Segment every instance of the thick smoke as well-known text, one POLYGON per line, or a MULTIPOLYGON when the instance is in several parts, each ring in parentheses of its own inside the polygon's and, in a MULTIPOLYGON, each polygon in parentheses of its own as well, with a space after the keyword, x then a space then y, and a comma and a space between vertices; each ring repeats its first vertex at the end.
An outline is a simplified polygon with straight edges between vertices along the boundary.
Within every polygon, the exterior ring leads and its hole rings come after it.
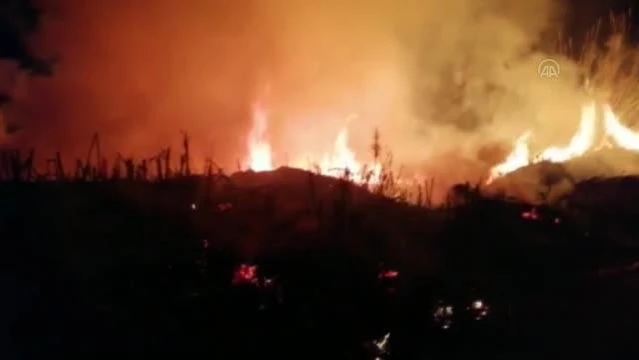
POLYGON ((113 154, 117 152, 139 156, 152 156, 163 147, 181 143, 180 130, 191 134, 195 156, 207 154, 231 162, 244 145, 239 137, 247 128, 248 106, 260 59, 269 48, 252 7, 247 2, 207 1, 107 1, 60 0, 42 2, 48 16, 34 45, 42 52, 60 57, 53 78, 31 81, 29 93, 18 100, 8 112, 24 124, 24 131, 13 140, 28 145, 36 145, 41 152, 59 150, 74 156, 86 154, 93 132, 100 132, 103 152, 113 154))
POLYGON ((482 167, 481 161, 496 162, 503 153, 484 151, 492 142, 507 144, 526 129, 534 130, 540 142, 567 140, 578 121, 580 97, 569 61, 555 57, 562 65, 560 79, 541 79, 536 70, 561 21, 562 10, 554 0, 460 0, 349 0, 301 1, 290 0, 220 1, 183 1, 157 0, 152 2, 67 0, 46 4, 52 14, 36 44, 45 52, 60 54, 56 76, 32 83, 28 94, 16 102, 8 114, 26 124, 26 130, 14 141, 77 153, 86 149, 92 132, 99 131, 107 151, 151 155, 156 149, 179 142, 179 129, 190 132, 197 154, 210 156, 228 165, 245 156, 245 137, 250 126, 250 103, 261 99, 270 110, 272 142, 281 163, 298 153, 328 150, 339 130, 348 123, 353 145, 365 159, 375 127, 380 129, 383 141, 394 154, 396 162, 413 166, 435 163, 439 155, 452 153, 482 167))
POLYGON ((503 151, 484 151, 493 142, 508 144, 525 130, 535 130, 538 142, 564 141, 570 137, 578 121, 581 99, 569 60, 554 57, 563 66, 560 79, 542 79, 537 72, 539 63, 550 56, 544 50, 551 50, 561 24, 563 9, 555 0, 536 0, 528 2, 455 0, 443 2, 433 0, 371 1, 323 1, 321 7, 294 1, 280 2, 264 11, 277 27, 273 36, 277 43, 277 56, 273 61, 272 76, 278 80, 275 92, 279 97, 280 115, 283 137, 294 153, 310 144, 327 146, 349 112, 359 116, 349 124, 352 139, 362 154, 368 147, 373 129, 379 127, 384 141, 392 151, 397 162, 410 166, 429 166, 448 173, 452 173, 450 155, 470 166, 454 166, 455 170, 467 170, 450 178, 484 175, 486 166, 482 161, 495 163, 502 160, 503 151), (438 168, 438 159, 444 159, 444 167, 438 168))

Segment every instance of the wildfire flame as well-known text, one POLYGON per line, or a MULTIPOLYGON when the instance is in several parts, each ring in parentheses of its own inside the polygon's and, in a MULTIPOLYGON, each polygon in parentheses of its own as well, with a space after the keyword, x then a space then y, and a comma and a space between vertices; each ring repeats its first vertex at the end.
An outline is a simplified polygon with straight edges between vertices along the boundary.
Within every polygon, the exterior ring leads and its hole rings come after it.
POLYGON ((544 150, 537 158, 535 162, 541 161, 560 162, 564 162, 584 154, 593 146, 595 134, 596 116, 596 106, 593 102, 583 107, 579 128, 567 146, 561 147, 550 147, 544 150))
MULTIPOLYGON (((365 165, 358 161, 354 152, 350 147, 348 143, 348 130, 345 126, 339 132, 334 142, 333 151, 318 157, 320 160, 315 163, 321 175, 337 177, 341 177, 346 174, 353 181, 359 183, 378 183, 381 178, 382 166, 378 163, 374 163, 370 165, 365 165)), ((274 169, 272 158, 272 154, 271 147, 267 140, 268 118, 266 110, 259 103, 254 105, 253 110, 253 125, 248 138, 248 157, 247 162, 250 169, 257 172, 266 171, 270 171, 274 169)), ((304 169, 304 164, 300 162, 292 165, 294 167, 304 169)))
POLYGON ((260 103, 253 104, 253 126, 249 134, 248 141, 249 158, 248 159, 249 168, 254 171, 268 171, 273 169, 271 150, 270 144, 267 139, 268 121, 268 116, 266 110, 260 103))
MULTIPOLYGON (((487 184, 492 183, 496 179, 523 167, 544 161, 560 163, 582 156, 590 151, 598 149, 593 147, 596 137, 597 105, 594 101, 582 107, 579 127, 566 146, 552 146, 542 150, 537 156, 532 157, 529 145, 529 141, 532 136, 532 131, 527 131, 515 140, 512 151, 503 162, 498 164, 491 168, 487 184)), ((348 128, 344 127, 338 133, 334 143, 332 151, 316 158, 322 159, 315 163, 322 175, 338 177, 348 175, 351 180, 358 183, 378 183, 381 178, 382 169, 381 164, 377 163, 366 165, 360 162, 348 143, 348 128)), ((253 106, 253 125, 248 138, 248 167, 254 171, 269 171, 274 169, 271 147, 267 139, 268 131, 268 116, 265 108, 258 103, 253 106)), ((604 141, 610 140, 621 148, 632 151, 639 152, 639 134, 622 124, 609 104, 602 105, 603 115, 604 141)), ((303 164, 297 162, 293 167, 304 169, 303 164)))
MULTIPOLYGON (((594 101, 582 107, 581 118, 578 130, 568 144, 563 147, 550 147, 545 149, 535 158, 531 160, 528 142, 531 136, 530 130, 526 132, 515 141, 513 150, 502 163, 495 165, 490 171, 490 175, 487 183, 491 183, 495 179, 528 165, 544 161, 554 162, 558 163, 567 161, 583 155, 593 149, 596 133, 597 108, 594 101)), ((622 124, 610 105, 606 104, 602 107, 605 142, 609 138, 620 148, 631 151, 639 151, 639 134, 622 124)))
POLYGON ((516 170, 529 164, 530 153, 527 142, 532 133, 528 131, 519 137, 515 142, 514 149, 507 157, 505 161, 495 166, 491 169, 490 176, 488 180, 488 184, 495 179, 516 170))
POLYGON ((604 119, 604 125, 608 133, 617 145, 622 148, 631 151, 639 151, 639 134, 626 127, 622 124, 609 105, 605 105, 603 117, 604 119))
POLYGON ((376 183, 381 176, 381 168, 380 164, 374 164, 367 170, 366 166, 357 161, 355 154, 348 146, 348 128, 343 128, 339 133, 335 141, 333 153, 324 155, 319 165, 320 173, 327 175, 333 174, 339 176, 343 175, 344 171, 348 171, 354 181, 362 183, 366 181, 368 176, 370 182, 376 183), (335 173, 337 169, 338 174, 335 173))

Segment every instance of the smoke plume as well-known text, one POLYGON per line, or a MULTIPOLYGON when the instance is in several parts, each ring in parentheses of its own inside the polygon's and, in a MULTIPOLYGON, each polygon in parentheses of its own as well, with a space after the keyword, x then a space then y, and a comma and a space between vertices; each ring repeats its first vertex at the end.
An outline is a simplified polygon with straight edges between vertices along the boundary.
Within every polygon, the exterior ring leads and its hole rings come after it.
POLYGON ((374 2, 358 1, 323 1, 321 7, 293 1, 278 2, 281 6, 270 6, 264 13, 278 26, 273 36, 277 43, 278 57, 273 60, 272 76, 277 79, 281 122, 287 146, 300 149, 311 144, 328 144, 348 113, 358 114, 357 120, 350 124, 352 140, 365 152, 374 127, 379 127, 384 141, 392 151, 397 161, 405 165, 434 164, 442 155, 451 153, 461 160, 477 161, 477 152, 493 140, 508 144, 526 129, 561 137, 562 129, 569 132, 578 121, 580 101, 570 63, 565 59, 556 58, 563 66, 561 79, 541 79, 537 71, 540 61, 550 56, 542 50, 550 47, 561 22, 563 11, 557 1, 539 0, 524 2, 455 0, 443 2, 428 0, 378 1, 374 2))
POLYGON ((508 144, 526 129, 534 130, 541 142, 567 138, 578 122, 580 95, 568 60, 554 57, 562 66, 559 79, 541 79, 536 71, 540 60, 552 56, 545 52, 561 22, 563 11, 557 0, 512 1, 508 0, 349 0, 301 1, 290 0, 218 1, 185 1, 157 0, 153 2, 50 0, 43 3, 50 16, 35 43, 40 50, 60 57, 53 79, 32 80, 27 94, 14 103, 7 115, 25 124, 25 130, 12 141, 74 153, 84 152, 94 131, 100 132, 105 151, 150 155, 159 148, 179 142, 179 129, 191 133, 196 155, 210 156, 227 165, 246 155, 245 138, 250 129, 250 103, 262 100, 269 110, 271 142, 281 163, 295 154, 327 150, 341 128, 348 124, 350 139, 362 158, 366 158, 374 129, 379 128, 384 144, 393 152, 396 162, 411 166, 436 165, 436 159, 444 153, 473 162, 502 160, 480 156, 491 142, 508 144))

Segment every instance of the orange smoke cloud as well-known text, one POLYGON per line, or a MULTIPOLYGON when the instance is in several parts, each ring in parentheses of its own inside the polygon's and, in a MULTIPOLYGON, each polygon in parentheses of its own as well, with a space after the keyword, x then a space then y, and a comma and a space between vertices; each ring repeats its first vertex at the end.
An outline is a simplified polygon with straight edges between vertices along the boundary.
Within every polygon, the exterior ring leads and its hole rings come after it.
POLYGON ((555 0, 515 2, 504 0, 453 0, 444 2, 433 0, 354 0, 311 2, 288 0, 235 2, 158 0, 151 2, 111 1, 41 0, 50 13, 36 42, 41 51, 60 55, 54 78, 32 80, 28 92, 6 114, 26 124, 24 132, 11 141, 82 155, 94 130, 100 132, 105 151, 150 155, 161 147, 178 143, 180 129, 191 134, 194 157, 207 155, 228 166, 245 157, 251 122, 251 107, 265 85, 272 89, 265 103, 269 114, 268 136, 276 160, 304 152, 324 153, 332 148, 336 135, 347 125, 345 119, 355 113, 357 119, 348 124, 349 143, 359 155, 369 151, 374 128, 379 126, 383 142, 394 152, 397 163, 416 164, 453 149, 461 154, 474 154, 487 140, 509 140, 549 113, 556 116, 558 94, 575 95, 568 65, 563 71, 566 81, 541 84, 535 71, 542 54, 528 52, 559 15, 555 0), (470 132, 460 125, 471 112, 477 125, 470 132), (464 104, 450 103, 452 89, 463 95, 464 104), (548 86, 556 86, 550 98, 548 86))
POLYGON ((103 2, 65 0, 43 4, 49 14, 35 43, 44 52, 60 55, 54 77, 31 81, 28 94, 19 98, 8 114, 25 124, 25 130, 17 140, 51 150, 58 149, 73 153, 84 153, 93 132, 98 131, 107 150, 136 154, 151 154, 161 147, 180 141, 180 129, 189 132, 195 144, 205 144, 210 155, 230 153, 239 149, 250 115, 246 110, 251 100, 256 73, 265 52, 264 39, 253 14, 247 6, 221 1, 190 1, 177 3, 173 1, 133 2, 120 0, 103 2))

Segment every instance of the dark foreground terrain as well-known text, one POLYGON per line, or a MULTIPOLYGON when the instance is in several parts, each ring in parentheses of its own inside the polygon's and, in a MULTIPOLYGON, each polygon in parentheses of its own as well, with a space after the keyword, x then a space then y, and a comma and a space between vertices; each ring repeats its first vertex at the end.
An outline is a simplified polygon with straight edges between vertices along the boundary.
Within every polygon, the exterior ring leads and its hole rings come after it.
POLYGON ((503 358, 606 358, 635 357, 639 352, 639 276, 636 214, 639 206, 632 195, 639 189, 639 180, 629 178, 586 182, 577 186, 574 196, 555 209, 484 198, 471 189, 457 188, 451 207, 434 209, 404 205, 367 192, 348 183, 295 170, 285 169, 263 174, 239 174, 231 178, 184 178, 159 182, 8 182, 0 185, 0 256, 2 260, 0 309, 1 359, 64 358, 151 358, 162 357, 232 359, 265 357, 317 359, 402 359, 494 357, 503 358))

